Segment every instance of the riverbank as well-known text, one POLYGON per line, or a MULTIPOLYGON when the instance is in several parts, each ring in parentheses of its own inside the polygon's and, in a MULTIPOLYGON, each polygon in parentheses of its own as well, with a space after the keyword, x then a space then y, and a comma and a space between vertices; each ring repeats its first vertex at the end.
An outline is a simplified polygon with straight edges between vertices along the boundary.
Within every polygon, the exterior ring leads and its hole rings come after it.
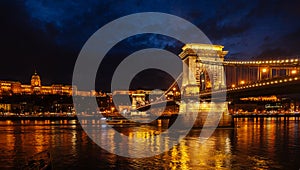
POLYGON ((279 117, 277 118, 286 117, 295 117, 299 118, 300 116, 300 114, 275 114, 277 115, 273 114, 236 114, 231 116, 234 118, 272 118, 272 117, 274 118, 279 117))
POLYGON ((16 116, 2 116, 4 117, 0 117, 0 120, 77 120, 77 116, 69 116, 71 117, 63 116, 55 116, 49 117, 33 116, 26 116, 22 117, 16 116))
MULTIPOLYGON (((0 120, 78 120, 77 116, 76 115, 74 116, 0 116, 0 120)), ((270 114, 236 114, 231 116, 234 118, 274 118, 279 117, 277 118, 286 117, 295 117, 299 118, 300 116, 300 114, 276 114, 278 115, 270 114)), ((176 119, 178 115, 176 114, 172 115, 163 115, 157 118, 160 119, 170 119, 170 118, 174 119, 174 118, 176 119)), ((85 119, 100 119, 100 117, 98 116, 85 116, 85 119)), ((114 116, 108 116, 111 117, 116 117, 114 116)), ((118 119, 118 116, 117 117, 118 119)))

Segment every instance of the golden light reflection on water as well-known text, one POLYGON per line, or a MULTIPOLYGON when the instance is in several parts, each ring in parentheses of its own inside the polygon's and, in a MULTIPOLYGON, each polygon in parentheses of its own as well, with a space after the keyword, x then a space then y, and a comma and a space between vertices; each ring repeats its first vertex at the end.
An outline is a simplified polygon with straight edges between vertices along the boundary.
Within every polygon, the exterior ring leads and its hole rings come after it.
MULTIPOLYGON (((206 168, 223 169, 227 167, 228 168, 230 167, 230 163, 225 160, 230 160, 230 152, 226 154, 226 147, 231 148, 227 145, 230 145, 230 141, 226 140, 227 139, 226 137, 219 140, 215 138, 210 139, 212 140, 208 140, 204 143, 200 143, 198 139, 196 138, 190 138, 184 142, 180 143, 179 151, 179 155, 181 155, 180 164, 180 166, 175 166, 175 168, 181 168, 181 167, 189 169, 190 168, 197 169, 202 168, 200 169, 206 168)), ((173 160, 175 160, 179 158, 173 157, 173 153, 172 156, 173 160)), ((173 148, 172 152, 172 154, 174 150, 173 148)))
MULTIPOLYGON (((9 150, 13 150, 15 146, 15 140, 14 135, 13 133, 10 133, 6 134, 4 138, 1 139, 4 139, 4 142, 1 142, 1 146, 5 145, 9 150)), ((10 127, 5 130, 9 131, 13 131, 13 127, 10 127)), ((10 122, 7 124, 11 124, 10 122)))
MULTIPOLYGON (((189 136, 179 144, 175 146, 169 151, 166 152, 161 155, 155 156, 154 159, 163 157, 165 162, 164 167, 167 163, 167 169, 190 169, 191 167, 196 168, 210 168, 214 167, 216 169, 229 169, 231 166, 230 162, 232 153, 231 148, 232 144, 230 138, 230 133, 227 133, 228 129, 226 132, 218 132, 218 138, 214 137, 204 143, 200 143, 199 136, 198 136, 200 131, 198 131, 196 136, 189 136)), ((146 142, 152 151, 156 151, 156 150, 164 145, 165 149, 169 147, 169 144, 166 139, 165 143, 161 143, 160 135, 155 135, 159 129, 155 129, 147 127, 135 127, 130 129, 125 128, 117 129, 123 133, 131 139, 138 139, 140 143, 146 142)), ((116 143, 117 140, 115 136, 116 131, 110 130, 108 133, 109 135, 107 140, 107 134, 99 135, 102 136, 103 143, 108 142, 113 145, 119 145, 120 143, 116 143)), ((133 145, 123 146, 126 144, 121 142, 124 145, 120 148, 128 148, 128 154, 133 155, 137 151, 144 152, 142 145, 133 145)))
MULTIPOLYGON (((80 129, 80 125, 73 121, 0 121, 0 167, 15 167, 20 160, 33 154, 43 150, 50 149, 53 153, 55 165, 60 169, 82 167, 88 169, 127 169, 237 169, 281 169, 295 169, 300 166, 298 159, 300 155, 299 119, 291 118, 287 119, 281 118, 267 118, 261 119, 237 119, 235 123, 239 126, 234 129, 217 129, 211 137, 204 143, 200 143, 199 136, 201 129, 193 129, 191 133, 179 144, 175 146, 168 151, 150 158, 134 159, 121 157, 107 152, 99 147, 80 129)), ((116 142, 116 133, 120 132, 129 137, 139 139, 143 142, 148 142, 153 144, 151 150, 155 151, 161 147, 169 148, 170 144, 166 141, 161 144, 161 138, 158 134, 164 130, 160 127, 147 126, 131 127, 120 127, 115 130, 105 130, 105 127, 98 126, 103 129, 102 134, 98 136, 102 142, 113 146, 110 150, 115 151, 120 148, 124 150, 128 149, 129 155, 134 151, 142 150, 144 148, 134 147, 128 148, 124 143, 116 142)))

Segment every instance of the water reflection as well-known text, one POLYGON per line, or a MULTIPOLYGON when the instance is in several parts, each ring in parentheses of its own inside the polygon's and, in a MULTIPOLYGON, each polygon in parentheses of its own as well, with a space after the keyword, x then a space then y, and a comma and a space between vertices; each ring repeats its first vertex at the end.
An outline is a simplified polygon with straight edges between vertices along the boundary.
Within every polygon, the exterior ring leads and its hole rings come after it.
MULTIPOLYGON (((73 121, 0 121, 0 169, 14 169, 24 162, 26 158, 33 154, 44 150, 49 149, 53 155, 54 161, 53 165, 55 169, 165 169, 299 169, 300 165, 299 156, 300 158, 299 119, 291 118, 278 118, 248 119, 236 119, 236 124, 239 128, 225 129, 217 129, 212 136, 204 143, 200 143, 199 136, 201 129, 193 129, 183 141, 168 151, 153 157, 138 159, 134 159, 117 156, 106 151, 97 146, 86 134, 82 129, 80 125, 73 121)), ((162 127, 146 126, 140 126, 136 127, 120 127, 116 130, 129 137, 134 137, 155 144, 156 147, 150 148, 154 151, 162 147, 168 147, 170 143, 161 143, 157 133, 163 131, 162 127)), ((125 149, 129 146, 116 146, 121 144, 115 141, 116 131, 110 130, 102 130, 101 141, 114 145, 113 149, 125 149)), ((129 153, 135 150, 139 150, 144 149, 131 147, 126 151, 129 153)))

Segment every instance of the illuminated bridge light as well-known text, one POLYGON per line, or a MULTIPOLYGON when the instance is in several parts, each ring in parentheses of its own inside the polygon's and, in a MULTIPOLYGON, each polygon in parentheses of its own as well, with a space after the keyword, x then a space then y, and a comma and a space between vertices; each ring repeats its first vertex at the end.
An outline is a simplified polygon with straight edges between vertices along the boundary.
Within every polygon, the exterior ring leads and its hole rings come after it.
POLYGON ((289 60, 285 60, 285 62, 289 62, 289 60))
POLYGON ((269 85, 271 83, 268 82, 265 84, 269 85))
POLYGON ((281 80, 278 82, 282 83, 284 81, 281 80))
POLYGON ((298 60, 299 59, 295 59, 296 63, 298 60))
POLYGON ((283 60, 280 62, 283 63, 285 61, 283 60))
POLYGON ((273 80, 272 82, 271 80, 271 84, 274 84, 273 80))
POLYGON ((297 80, 299 78, 295 77, 294 80, 297 80))
POLYGON ((284 79, 284 82, 287 82, 287 79, 284 79))
POLYGON ((290 78, 289 81, 292 81, 292 78, 290 78))
POLYGON ((254 85, 257 86, 258 86, 258 84, 254 85))
POLYGON ((259 86, 263 85, 261 84, 260 82, 259 86))
POLYGON ((277 60, 277 64, 278 63, 281 61, 277 60))
POLYGON ((265 69, 264 67, 262 70, 263 73, 266 73, 267 71, 266 67, 265 69))
POLYGON ((294 59, 291 59, 291 62, 294 62, 294 59))
POLYGON ((269 63, 269 61, 266 61, 266 63, 269 63))
POLYGON ((278 83, 278 81, 275 81, 275 83, 278 83))
POLYGON ((265 83, 261 84, 264 85, 265 85, 265 83))

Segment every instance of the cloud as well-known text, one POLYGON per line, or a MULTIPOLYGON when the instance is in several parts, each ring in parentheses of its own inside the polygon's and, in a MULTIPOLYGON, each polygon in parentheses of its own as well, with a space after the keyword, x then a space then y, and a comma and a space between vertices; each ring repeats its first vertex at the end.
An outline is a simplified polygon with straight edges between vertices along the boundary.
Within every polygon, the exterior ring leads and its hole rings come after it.
MULTIPOLYGON (((29 73, 23 78, 27 80, 33 70, 34 65, 41 67, 39 71, 55 82, 70 81, 74 62, 81 48, 87 39, 97 30, 109 22, 122 16, 139 12, 161 12, 173 14, 183 18, 198 26, 215 44, 225 45, 225 50, 229 50, 228 58, 243 59, 250 59, 257 56, 261 57, 287 55, 296 55, 300 53, 298 46, 300 42, 300 22, 298 22, 300 15, 299 2, 269 1, 175 1, 141 1, 137 0, 119 1, 100 1, 96 0, 78 1, 27 0, 22 2, 8 1, 1 1, 1 25, 2 31, 0 32, 2 43, 1 49, 5 57, 5 62, 1 62, 0 67, 1 77, 22 77, 24 72, 29 73)), ((157 35, 145 35, 143 36, 135 36, 128 39, 110 56, 118 61, 135 50, 147 47, 154 47, 166 49, 179 53, 182 44, 170 38, 157 35)), ((108 67, 116 66, 108 61, 108 67)))
POLYGON ((300 26, 299 28, 295 30, 296 31, 284 35, 274 41, 270 41, 270 40, 264 42, 261 46, 261 52, 259 55, 259 56, 267 58, 275 57, 276 58, 281 57, 285 57, 287 58, 300 55, 299 43, 300 37, 300 26))

